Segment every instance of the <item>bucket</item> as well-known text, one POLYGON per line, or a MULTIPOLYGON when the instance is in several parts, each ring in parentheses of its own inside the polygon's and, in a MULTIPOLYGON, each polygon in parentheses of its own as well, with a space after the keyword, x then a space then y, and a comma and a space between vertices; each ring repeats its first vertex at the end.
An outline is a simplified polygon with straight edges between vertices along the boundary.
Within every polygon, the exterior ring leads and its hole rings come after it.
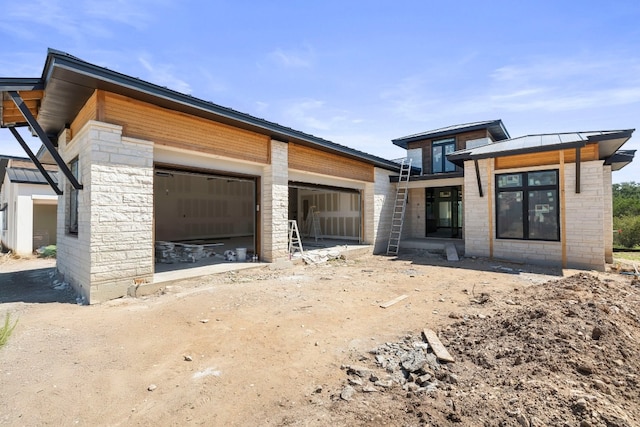
POLYGON ((240 262, 245 262, 246 260, 246 248, 236 248, 237 261, 240 262))

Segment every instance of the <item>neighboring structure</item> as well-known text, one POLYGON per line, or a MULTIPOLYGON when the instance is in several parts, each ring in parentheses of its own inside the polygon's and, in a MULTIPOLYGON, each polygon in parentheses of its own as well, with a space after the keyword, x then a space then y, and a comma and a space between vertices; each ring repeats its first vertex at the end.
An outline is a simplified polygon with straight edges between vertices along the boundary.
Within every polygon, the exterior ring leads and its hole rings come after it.
MULTIPOLYGON (((0 156, 0 238, 3 248, 10 250, 17 255, 30 255, 39 247, 56 244, 56 207, 58 198, 42 174, 30 159, 6 156, 0 156)), ((45 165, 50 177, 56 182, 57 176, 57 166, 45 165)))
POLYGON ((406 236, 410 238, 439 238, 458 239, 467 256, 479 256, 576 268, 603 270, 606 262, 612 262, 612 172, 633 161, 634 151, 618 151, 631 136, 634 130, 605 131, 534 135, 510 139, 500 120, 454 126, 394 140, 395 144, 407 149, 409 155, 423 165, 422 175, 412 177, 406 236))
POLYGON ((307 219, 312 206, 319 212, 323 235, 374 245, 375 251, 384 251, 389 230, 390 210, 387 197, 394 194, 394 186, 388 178, 399 170, 395 163, 97 66, 61 52, 49 50, 41 78, 0 79, 3 102, 1 121, 21 141, 14 127, 27 125, 38 135, 60 169, 59 186, 54 185, 56 192, 63 193, 58 206, 57 270, 91 303, 126 295, 131 286, 154 281, 154 246, 159 240, 217 242, 227 238, 245 237, 249 242, 247 249, 269 262, 288 259, 287 219, 296 219, 301 226, 307 219))

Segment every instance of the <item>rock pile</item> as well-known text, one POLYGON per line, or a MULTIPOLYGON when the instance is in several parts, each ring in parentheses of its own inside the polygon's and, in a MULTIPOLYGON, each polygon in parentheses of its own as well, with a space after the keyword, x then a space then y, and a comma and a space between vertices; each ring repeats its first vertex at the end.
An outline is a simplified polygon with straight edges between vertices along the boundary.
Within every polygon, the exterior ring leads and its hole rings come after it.
MULTIPOLYGON (((340 394, 340 398, 344 400, 351 400, 356 392, 369 393, 402 389, 408 396, 429 393, 439 389, 448 389, 450 384, 454 384, 458 381, 456 375, 450 371, 448 364, 439 362, 428 343, 413 335, 406 335, 401 342, 388 342, 369 351, 374 360, 369 360, 376 368, 354 365, 346 365, 342 367, 348 376, 346 385, 340 394)), ((362 362, 369 359, 363 357, 362 362)))
MULTIPOLYGON (((583 273, 523 289, 502 298, 490 298, 481 306, 484 312, 473 315, 451 316, 455 321, 439 330, 439 339, 456 360, 452 365, 437 361, 432 348, 417 335, 407 335, 394 343, 387 343, 353 360, 359 365, 344 365, 347 376, 346 383, 339 386, 333 397, 335 410, 363 420, 362 425, 422 425, 497 426, 536 427, 550 425, 574 425, 584 427, 631 427, 640 425, 640 360, 637 356, 640 352, 640 296, 636 282, 609 279, 601 280, 596 276, 583 273)), ((479 306, 470 298, 469 305, 479 306)))

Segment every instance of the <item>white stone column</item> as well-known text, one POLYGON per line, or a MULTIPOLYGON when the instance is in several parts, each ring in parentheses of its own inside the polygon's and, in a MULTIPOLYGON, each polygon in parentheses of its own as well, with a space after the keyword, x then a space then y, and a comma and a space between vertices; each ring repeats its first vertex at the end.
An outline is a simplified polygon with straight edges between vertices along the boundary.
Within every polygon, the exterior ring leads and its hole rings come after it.
MULTIPOLYGON (((153 142, 122 137, 122 127, 91 120, 65 148, 64 157, 67 162, 78 156, 80 167, 80 181, 85 188, 78 193, 78 235, 71 235, 65 228, 65 235, 61 242, 64 258, 58 257, 59 269, 91 304, 127 295, 129 287, 153 281, 153 142)), ((64 210, 69 209, 67 198, 65 197, 64 210)), ((65 212, 60 221, 65 221, 69 213, 65 212)))
POLYGON ((373 254, 386 253, 389 237, 397 184, 391 183, 389 177, 395 173, 393 172, 379 168, 375 168, 374 173, 374 182, 365 184, 365 205, 364 209, 365 225, 365 241, 374 245, 373 254))
POLYGON ((613 263, 613 206, 612 183, 612 173, 611 166, 605 164, 604 169, 603 197, 604 195, 604 213, 603 222, 605 242, 605 262, 610 264, 613 263))
POLYGON ((271 140, 271 163, 264 167, 262 181, 262 204, 261 208, 262 230, 262 246, 260 255, 263 260, 270 262, 288 259, 288 195, 289 191, 288 184, 288 144, 275 140, 271 140))

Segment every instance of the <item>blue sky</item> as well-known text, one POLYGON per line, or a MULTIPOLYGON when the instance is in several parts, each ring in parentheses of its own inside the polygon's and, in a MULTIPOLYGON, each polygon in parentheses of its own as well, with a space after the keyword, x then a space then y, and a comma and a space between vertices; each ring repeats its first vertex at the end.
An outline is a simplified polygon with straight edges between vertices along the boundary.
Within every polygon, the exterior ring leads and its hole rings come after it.
MULTIPOLYGON (((114 0, 110 1, 0 0, 0 77, 40 77, 48 47, 64 51, 84 60, 388 159, 402 157, 404 151, 391 144, 391 139, 446 126, 483 120, 502 119, 512 137, 541 133, 639 128, 625 149, 640 149, 640 2, 634 1, 452 1, 254 1, 114 0)), ((0 154, 25 155, 8 130, 0 128, 0 154)), ((640 181, 640 150, 634 163, 613 175, 615 182, 640 181)), ((37 140, 29 138, 37 149, 37 140)))

